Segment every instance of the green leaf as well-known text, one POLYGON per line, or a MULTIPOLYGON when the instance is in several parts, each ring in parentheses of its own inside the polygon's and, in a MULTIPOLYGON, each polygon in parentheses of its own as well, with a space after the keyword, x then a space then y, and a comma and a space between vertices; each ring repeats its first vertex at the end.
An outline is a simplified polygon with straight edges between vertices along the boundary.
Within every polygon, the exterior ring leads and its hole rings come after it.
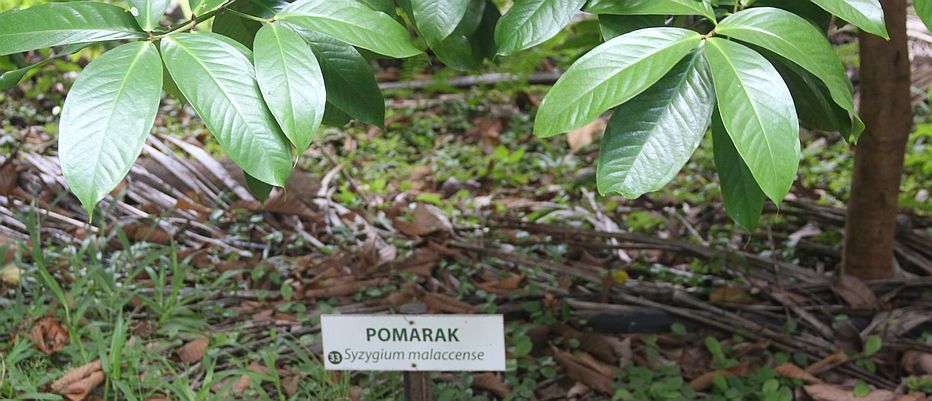
POLYGON ((783 78, 793 97, 795 105, 800 121, 809 128, 827 131, 836 131, 842 134, 849 142, 853 142, 857 134, 864 130, 864 125, 856 114, 852 116, 847 110, 843 109, 833 101, 826 85, 812 74, 793 63, 778 56, 766 53, 762 53, 768 58, 783 78))
POLYGON ((394 0, 361 0, 361 2, 365 4, 370 8, 376 11, 382 12, 390 16, 394 16, 396 13, 396 8, 394 0))
POLYGON ((189 0, 189 5, 193 16, 199 16, 204 15, 216 9, 224 4, 227 0, 189 0))
POLYGON ((292 25, 287 26, 296 29, 309 44, 317 57, 322 71, 327 92, 327 101, 334 107, 356 119, 372 125, 384 126, 385 101, 368 61, 355 49, 351 46, 324 35, 292 25))
POLYGON ((601 14, 598 18, 603 39, 607 41, 614 38, 640 29, 663 26, 665 21, 665 17, 660 15, 623 15, 601 14))
POLYGON ((342 127, 349 123, 352 119, 352 117, 336 107, 328 101, 325 107, 325 111, 322 120, 322 124, 325 125, 335 127, 342 127))
POLYGON ((145 33, 140 30, 130 13, 118 6, 95 2, 71 2, 67 3, 50 3, 19 10, 12 10, 0 13, 0 55, 9 54, 67 44, 96 42, 112 40, 145 38, 145 33))
POLYGON ((172 77, 188 100, 231 159, 250 175, 264 182, 278 186, 283 186, 292 168, 292 153, 289 143, 263 101, 255 76, 255 69, 243 53, 228 43, 217 38, 221 36, 201 33, 180 33, 162 39, 163 58, 172 77))
POLYGON ((160 100, 162 81, 162 64, 157 50, 151 42, 136 42, 120 46, 96 58, 85 68, 69 92, 63 107, 59 132, 59 155, 64 176, 73 193, 78 197, 90 216, 97 202, 114 189, 125 176, 142 150, 146 137, 154 122, 160 100))
POLYGON ((472 1, 456 0, 410 0, 414 22, 419 32, 430 42, 439 43, 451 35, 463 19, 469 6, 472 1))
POLYGON ((242 43, 230 37, 212 32, 200 32, 197 34, 209 37, 213 40, 219 41, 227 44, 235 49, 247 58, 251 62, 253 59, 253 51, 248 47, 242 43))
POLYGON ((289 4, 286 0, 239 0, 218 13, 215 17, 211 25, 211 31, 215 33, 229 37, 248 47, 252 46, 256 34, 262 25, 257 21, 244 18, 232 12, 228 12, 227 9, 250 15, 269 19, 273 18, 275 14, 289 4))
POLYGON ((927 29, 932 30, 932 0, 913 0, 913 3, 916 13, 919 17, 924 23, 926 25, 927 29))
POLYGON ((13 70, 0 73, 0 90, 6 90, 18 84, 30 71, 43 66, 55 60, 75 53, 88 46, 86 44, 80 43, 67 46, 58 53, 37 63, 13 70))
POLYGON ((597 172, 598 189, 601 194, 617 192, 630 199, 661 189, 681 170, 699 145, 708 127, 714 105, 714 91, 708 66, 700 51, 696 51, 693 55, 681 61, 663 78, 646 91, 617 108, 608 124, 603 136, 597 172))
POLYGON ((246 186, 249 191, 260 203, 264 203, 268 198, 273 188, 274 187, 253 177, 247 173, 243 172, 245 178, 246 186))
POLYGON ((473 35, 479 27, 484 17, 487 0, 469 0, 467 12, 454 31, 445 39, 437 43, 427 35, 425 38, 436 56, 447 66, 456 70, 465 71, 477 69, 481 66, 486 52, 480 42, 471 39, 473 35))
POLYGON ((225 11, 220 11, 214 18, 211 28, 212 32, 228 37, 244 45, 249 46, 254 42, 255 36, 261 26, 259 22, 243 18, 233 13, 225 11))
POLYGON ((498 54, 505 56, 538 45, 553 37, 569 24, 585 2, 585 0, 516 0, 514 4, 498 22, 495 32, 495 41, 498 46, 498 54))
POLYGON ((170 0, 129 0, 130 12, 135 18, 140 27, 145 31, 150 32, 155 28, 159 26, 159 21, 170 3, 170 0))
POLYGON ((473 48, 484 58, 490 59, 496 55, 497 51, 497 45, 494 39, 494 35, 496 27, 502 15, 496 3, 491 0, 487 0, 483 15, 478 27, 470 38, 473 48))
POLYGON ((865 397, 871 393, 871 389, 869 385, 862 381, 858 380, 853 390, 853 394, 854 394, 856 398, 861 398, 865 397))
POLYGON ((640 15, 700 15, 714 21, 715 19, 715 13, 708 1, 704 0, 628 0, 624 1, 612 0, 590 0, 585 9, 587 12, 599 14, 640 15))
POLYGON ((257 34, 254 47, 256 66, 256 77, 266 103, 285 134, 297 148, 297 153, 302 155, 318 132, 325 108, 326 100, 326 93, 324 81, 318 61, 308 45, 299 34, 287 28, 272 24, 266 24, 257 34))
POLYGON ((747 165, 741 157, 736 148, 722 121, 720 114, 716 109, 712 119, 712 134, 714 153, 714 161, 720 180, 721 191, 726 212, 735 222, 746 229, 751 230, 756 229, 761 214, 766 196, 760 188, 747 165))
POLYGON ((799 124, 792 97, 782 78, 772 65, 760 54, 740 44, 714 37, 707 41, 705 55, 710 64, 717 97, 717 102, 724 124, 738 151, 763 191, 770 199, 779 204, 794 182, 800 158, 799 124))
POLYGON ((747 7, 772 7, 785 10, 804 18, 816 26, 823 32, 828 32, 832 19, 832 15, 817 5, 809 1, 795 1, 789 2, 785 0, 758 0, 748 2, 747 7))
POLYGON ((889 36, 886 29, 883 10, 878 0, 810 0, 827 11, 867 32, 884 38, 889 40, 889 36))
POLYGON ((856 115, 853 98, 853 88, 848 78, 844 67, 826 38, 817 28, 804 19, 790 12, 774 8, 752 8, 737 13, 723 20, 716 29, 719 34, 759 46, 787 59, 798 65, 819 79, 828 89, 834 102, 849 113, 849 128, 856 115))
POLYGON ((556 83, 540 104, 534 127, 534 134, 541 137, 551 136, 577 128, 591 121, 609 109, 624 103, 641 93, 659 80, 683 58, 700 44, 701 38, 698 33, 684 29, 660 27, 639 30, 613 39, 597 47, 576 61, 556 83))
POLYGON ((404 58, 423 53, 411 43, 409 32, 394 19, 384 13, 376 11, 355 0, 298 0, 278 13, 275 19, 333 37, 344 42, 387 56, 397 58, 404 58))
POLYGON ((865 357, 870 357, 876 354, 881 350, 883 342, 882 338, 879 336, 870 336, 865 342, 864 346, 863 353, 865 357))

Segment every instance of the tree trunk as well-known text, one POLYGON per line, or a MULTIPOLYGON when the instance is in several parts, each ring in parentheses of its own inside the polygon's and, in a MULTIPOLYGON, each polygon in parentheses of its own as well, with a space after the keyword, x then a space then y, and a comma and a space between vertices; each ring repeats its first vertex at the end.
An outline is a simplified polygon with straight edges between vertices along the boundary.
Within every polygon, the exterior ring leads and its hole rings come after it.
POLYGON ((860 113, 867 127, 856 146, 855 164, 850 199, 848 204, 844 246, 843 269, 846 273, 864 279, 888 278, 893 275, 894 257, 894 241, 899 192, 906 145, 912 124, 912 115, 910 89, 910 67, 908 55, 906 24, 907 7, 906 0, 881 0, 890 37, 890 41, 865 33, 860 33, 861 87, 860 113))

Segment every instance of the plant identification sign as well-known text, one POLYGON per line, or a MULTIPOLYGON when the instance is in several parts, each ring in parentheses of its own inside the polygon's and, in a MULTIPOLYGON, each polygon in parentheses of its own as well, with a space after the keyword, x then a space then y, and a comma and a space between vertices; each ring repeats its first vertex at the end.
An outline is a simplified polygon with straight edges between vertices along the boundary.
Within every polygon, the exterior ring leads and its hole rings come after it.
POLYGON ((418 371, 505 371, 504 327, 502 315, 321 315, 325 368, 329 370, 418 371))

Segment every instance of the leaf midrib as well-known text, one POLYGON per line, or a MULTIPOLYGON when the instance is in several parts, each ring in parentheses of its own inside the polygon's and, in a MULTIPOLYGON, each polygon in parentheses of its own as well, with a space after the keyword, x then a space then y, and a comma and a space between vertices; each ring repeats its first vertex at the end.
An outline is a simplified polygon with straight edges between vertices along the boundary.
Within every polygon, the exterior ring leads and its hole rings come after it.
MULTIPOLYGON (((699 57, 703 57, 699 54, 696 54, 690 61, 685 71, 679 81, 671 88, 674 94, 670 99, 674 99, 682 93, 681 91, 684 86, 688 82, 692 72, 695 68, 695 64, 699 57)), ((656 124, 670 113, 672 101, 667 103, 663 110, 658 116, 651 129, 647 140, 643 143, 645 144, 658 132, 657 130, 658 124, 656 124)), ((641 158, 644 154, 643 150, 645 146, 641 146, 630 167, 636 166, 641 158)), ((631 175, 626 173, 623 185, 627 184, 631 175)))
MULTIPOLYGON (((129 78, 141 58, 142 54, 146 51, 146 46, 141 46, 134 56, 127 69, 125 74, 122 79, 119 87, 113 99, 113 104, 112 106, 106 122, 104 132, 109 134, 113 119, 116 114, 116 109, 119 104, 119 100, 122 96, 129 78)), ((98 162, 94 164, 92 175, 96 183, 98 174, 101 163, 98 162)), ((102 135, 100 138, 98 149, 102 149, 104 141, 108 139, 110 135, 102 135)), ((100 151, 95 159, 99 161, 101 152, 100 151)), ((149 135, 147 131, 145 135, 149 135)))
MULTIPOLYGON (((241 121, 244 127, 253 134, 256 138, 260 138, 262 135, 256 135, 256 132, 252 130, 251 126, 243 116, 243 113, 227 92, 220 84, 207 67, 189 48, 177 40, 171 40, 176 44, 192 58, 207 74, 210 79, 223 95, 227 101, 236 112, 235 117, 241 121)), ((235 51, 236 54, 241 54, 237 51, 235 51)), ((273 171, 273 176, 275 176, 273 171)))
MULTIPOLYGON (((592 86, 592 88, 581 94, 580 98, 586 97, 590 97, 595 90, 603 86, 609 81, 614 79, 625 72, 630 70, 658 54, 671 49, 676 45, 687 40, 694 39, 694 36, 687 36, 671 42, 666 46, 656 48, 657 50, 646 55, 614 73, 592 86)), ((576 103, 570 102, 563 102, 567 105, 563 107, 555 110, 559 114, 573 106, 576 103)))
POLYGON ((294 130, 293 134, 297 136, 298 135, 297 118, 291 96, 292 91, 291 80, 287 62, 285 56, 285 51, 278 28, 274 25, 270 25, 272 28, 272 32, 275 38, 275 41, 278 47, 280 59, 282 64, 283 74, 285 78, 284 83, 288 94, 287 98, 288 106, 290 110, 292 127, 294 130))
MULTIPOLYGON (((748 100, 747 104, 749 104, 754 113, 756 123, 764 134, 764 142, 767 146, 767 148, 770 158, 770 165, 775 168, 776 165, 776 160, 770 141, 770 137, 761 120, 761 116, 756 106, 756 104, 746 89, 746 87, 741 80, 738 71, 737 66, 733 64, 731 59, 723 49, 718 44, 713 41, 708 42, 717 49, 722 57, 731 68, 741 88, 741 92, 748 100)), ((738 149, 740 155, 740 149, 738 149)), ((751 165, 746 162, 749 166, 751 165)))
MULTIPOLYGON (((303 14, 289 13, 284 13, 277 18, 280 20, 284 20, 305 17, 303 18, 318 19, 340 23, 372 33, 379 34, 374 30, 369 28, 365 25, 357 24, 348 20, 335 18, 327 15, 318 13, 316 14, 307 13, 303 14)), ((380 42, 387 43, 395 48, 391 43, 391 42, 380 41, 380 42)))

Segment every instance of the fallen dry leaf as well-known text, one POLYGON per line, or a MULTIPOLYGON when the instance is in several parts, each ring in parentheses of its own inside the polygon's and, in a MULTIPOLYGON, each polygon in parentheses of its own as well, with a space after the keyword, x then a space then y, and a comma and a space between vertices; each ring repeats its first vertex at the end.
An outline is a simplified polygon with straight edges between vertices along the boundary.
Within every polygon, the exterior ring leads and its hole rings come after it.
POLYGON ((726 377, 732 375, 726 371, 717 370, 705 373, 695 378, 688 384, 691 389, 698 391, 703 391, 711 387, 715 378, 719 376, 723 376, 726 377))
POLYGON ((398 219, 393 222, 396 229, 408 236, 423 236, 439 232, 452 232, 453 226, 442 210, 432 205, 419 203, 416 207, 412 214, 413 221, 408 222, 398 219))
POLYGON ((209 338, 199 338, 189 342, 180 348, 177 352, 180 360, 184 363, 189 364, 193 364, 202 360, 206 353, 209 343, 209 338))
POLYGON ((437 293, 427 293, 422 300, 427 306, 430 313, 436 313, 440 312, 445 313, 451 313, 470 314, 476 312, 476 307, 472 305, 443 294, 437 293))
POLYGON ((875 294, 863 281, 853 276, 845 274, 841 274, 832 286, 832 290, 841 298, 852 307, 858 309, 877 309, 879 304, 875 294))
POLYGON ((903 354, 902 361, 902 367, 908 372, 915 375, 932 375, 932 354, 918 351, 907 351, 903 354))
POLYGON ((863 397, 856 397, 853 392, 834 385, 826 384, 814 384, 805 386, 804 387, 805 392, 816 401, 894 401, 896 396, 893 392, 886 390, 880 390, 874 391, 863 397))
MULTIPOLYGON (((249 376, 244 374, 237 381, 234 385, 232 389, 234 393, 241 393, 245 391, 251 387, 251 380, 249 376)), ((256 373, 263 374, 268 374, 269 370, 264 366, 256 362, 252 362, 247 368, 249 370, 256 373)))
POLYGON ((472 376, 472 387, 481 390, 489 392, 501 399, 505 398, 511 393, 511 389, 495 374, 485 372, 487 373, 474 373, 472 376))
POLYGON ((582 127, 569 131, 566 135, 567 142, 572 152, 575 152, 593 143, 595 138, 605 130, 606 126, 606 122, 601 119, 597 119, 592 122, 582 127))
POLYGON ((343 284, 339 284, 322 288, 304 290, 304 298, 326 298, 347 296, 354 294, 363 288, 369 288, 385 286, 391 282, 388 278, 379 278, 368 280, 351 282, 343 284))
POLYGON ((787 362, 774 369, 775 372, 780 375, 787 378, 801 380, 809 384, 815 384, 822 383, 822 380, 814 376, 810 373, 802 369, 793 363, 787 362))
POLYGON ((4 235, 0 234, 0 263, 11 262, 14 258, 17 250, 17 246, 14 242, 4 235))
POLYGON ((37 320, 30 331, 28 337, 37 349, 48 355, 61 351, 65 345, 69 343, 68 333, 67 329, 51 317, 44 317, 37 320))
POLYGON ((565 370, 567 375, 572 379, 582 383, 604 394, 612 394, 614 391, 613 378, 588 367, 570 353, 563 352, 552 346, 553 357, 565 370))
POLYGON ((754 300, 744 289, 732 286, 722 286, 714 289, 709 296, 709 302, 715 304, 751 304, 754 300))
POLYGON ((576 382, 566 393, 566 398, 569 400, 577 400, 586 395, 590 392, 589 387, 582 383, 576 382))
POLYGON ((835 352, 819 361, 816 362, 806 368, 805 371, 811 373, 817 373, 823 369, 829 366, 839 364, 847 361, 848 357, 844 350, 839 349, 835 352))
POLYGON ((60 379, 51 384, 52 391, 63 396, 70 401, 81 401, 85 400, 90 392, 103 383, 105 376, 101 369, 101 363, 99 359, 88 364, 70 370, 60 379))

